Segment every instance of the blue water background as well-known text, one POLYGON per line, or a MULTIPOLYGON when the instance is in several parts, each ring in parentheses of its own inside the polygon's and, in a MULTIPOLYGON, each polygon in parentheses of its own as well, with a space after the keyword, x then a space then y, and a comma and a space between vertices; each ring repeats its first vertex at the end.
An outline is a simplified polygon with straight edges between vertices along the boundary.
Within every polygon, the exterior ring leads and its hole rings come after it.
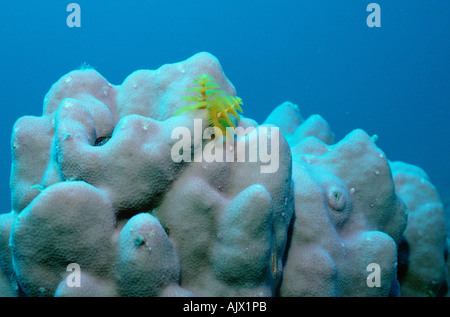
POLYGON ((66 73, 86 62, 97 70, 113 84, 119 84, 136 69, 155 69, 164 64, 181 61, 200 51, 208 51, 218 58, 227 76, 235 86, 238 94, 244 101, 244 114, 262 122, 274 107, 287 100, 298 104, 304 117, 317 113, 326 118, 339 140, 356 127, 379 136, 377 143, 390 160, 401 160, 423 167, 443 193, 449 188, 450 134, 450 1, 437 0, 409 1, 401 0, 377 1, 381 8, 381 28, 369 28, 366 24, 368 0, 309 0, 248 1, 244 0, 186 1, 139 0, 117 1, 82 0, 76 1, 81 7, 81 28, 68 28, 66 7, 72 1, 54 0, 0 1, 0 104, 1 108, 0 143, 0 212, 10 211, 9 175, 11 162, 10 139, 13 123, 22 115, 42 115, 43 99, 50 86, 66 73))

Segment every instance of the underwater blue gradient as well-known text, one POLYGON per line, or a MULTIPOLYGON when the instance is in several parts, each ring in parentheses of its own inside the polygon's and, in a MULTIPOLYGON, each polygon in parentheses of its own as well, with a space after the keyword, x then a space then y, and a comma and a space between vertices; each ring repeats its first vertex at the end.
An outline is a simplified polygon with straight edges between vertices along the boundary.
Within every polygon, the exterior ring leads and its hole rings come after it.
POLYGON ((366 24, 368 0, 315 1, 287 0, 250 1, 246 0, 194 0, 190 1, 148 0, 109 1, 91 0, 66 1, 60 0, 0 1, 0 104, 2 112, 0 130, 0 212, 8 212, 10 208, 9 175, 11 162, 10 137, 14 121, 25 115, 41 115, 43 99, 53 83, 66 73, 87 62, 113 84, 119 84, 136 69, 155 69, 163 64, 181 61, 200 51, 208 51, 216 56, 244 102, 244 115, 262 122, 274 107, 287 100, 298 104, 304 117, 317 113, 327 119, 338 140, 357 127, 379 136, 377 143, 390 160, 401 160, 422 167, 430 176, 433 183, 444 190, 449 189, 450 131, 450 2, 441 0, 405 1, 376 1, 381 7, 381 28, 369 28, 366 24), (68 28, 66 24, 66 7, 71 1, 81 5, 81 28, 68 28))

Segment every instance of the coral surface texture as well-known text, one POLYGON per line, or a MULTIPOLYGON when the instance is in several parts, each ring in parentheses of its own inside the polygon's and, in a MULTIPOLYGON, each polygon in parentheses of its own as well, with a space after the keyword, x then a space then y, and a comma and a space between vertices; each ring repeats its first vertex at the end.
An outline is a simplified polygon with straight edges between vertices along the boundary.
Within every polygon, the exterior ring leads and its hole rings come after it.
POLYGON ((376 144, 376 138, 357 128, 338 141, 328 123, 319 114, 304 118, 296 104, 284 102, 273 110, 262 124, 245 116, 245 99, 241 116, 230 121, 228 101, 240 102, 233 85, 225 75, 218 60, 209 53, 201 52, 182 62, 164 65, 156 70, 140 70, 129 75, 121 85, 113 85, 92 68, 75 70, 61 77, 45 96, 42 117, 26 116, 18 119, 13 128, 11 141, 12 161, 10 182, 12 211, 0 215, 0 296, 332 296, 448 296, 448 244, 445 212, 438 193, 425 172, 416 166, 401 162, 392 162, 376 144), (220 137, 209 130, 222 117, 233 127, 234 135, 220 137), (224 102, 221 113, 211 112, 205 100, 220 92, 225 98, 213 100, 224 102), (195 91, 201 97, 188 97, 196 78, 211 78, 195 91), (191 111, 178 111, 196 98, 204 105, 191 111))

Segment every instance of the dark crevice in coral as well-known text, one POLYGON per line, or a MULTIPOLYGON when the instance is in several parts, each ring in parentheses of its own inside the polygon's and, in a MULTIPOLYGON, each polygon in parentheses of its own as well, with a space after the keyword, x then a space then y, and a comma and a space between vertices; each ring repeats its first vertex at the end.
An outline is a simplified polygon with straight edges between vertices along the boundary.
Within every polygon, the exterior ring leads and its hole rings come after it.
POLYGON ((97 138, 94 143, 94 146, 101 146, 105 144, 111 139, 112 135, 105 135, 107 136, 99 137, 97 138))
POLYGON ((403 236, 402 236, 399 242, 398 253, 398 260, 397 275, 397 279, 401 284, 408 271, 410 257, 409 244, 405 237, 403 236))

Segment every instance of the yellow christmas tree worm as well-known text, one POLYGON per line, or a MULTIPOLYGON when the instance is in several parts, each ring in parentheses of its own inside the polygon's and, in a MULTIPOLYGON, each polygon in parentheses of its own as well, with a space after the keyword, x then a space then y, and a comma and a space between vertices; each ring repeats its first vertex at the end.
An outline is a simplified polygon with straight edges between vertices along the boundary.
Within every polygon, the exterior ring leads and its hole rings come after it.
POLYGON ((206 109, 208 114, 208 119, 211 125, 220 129, 225 136, 226 134, 226 128, 229 127, 235 128, 236 127, 235 123, 231 120, 230 115, 234 116, 239 122, 240 118, 238 113, 236 110, 243 112, 241 106, 243 104, 241 98, 236 96, 229 96, 223 91, 218 89, 221 87, 215 82, 213 78, 206 74, 200 75, 192 82, 200 87, 192 87, 187 89, 187 92, 197 92, 196 96, 190 95, 181 99, 184 101, 194 101, 195 103, 188 105, 177 110, 174 114, 175 115, 188 111, 194 111, 200 109, 206 109))

